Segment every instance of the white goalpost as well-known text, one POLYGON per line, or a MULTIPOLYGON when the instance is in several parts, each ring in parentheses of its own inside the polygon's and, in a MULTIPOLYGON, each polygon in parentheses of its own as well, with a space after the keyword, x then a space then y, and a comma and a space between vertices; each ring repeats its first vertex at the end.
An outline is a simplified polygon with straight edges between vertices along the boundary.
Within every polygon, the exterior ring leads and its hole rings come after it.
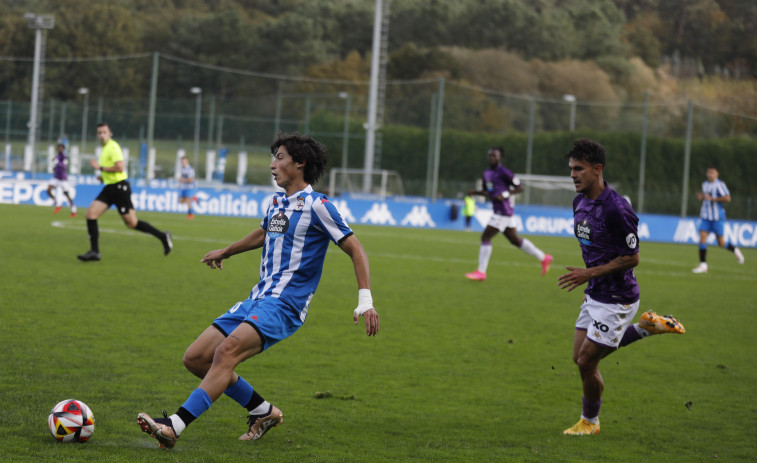
MULTIPOLYGON (((361 169, 354 169, 332 168, 329 174, 329 195, 335 195, 338 193, 364 193, 365 179, 365 170, 361 169)), ((377 169, 371 172, 369 194, 379 195, 382 199, 388 196, 400 196, 404 195, 404 189, 400 174, 396 171, 377 169)))

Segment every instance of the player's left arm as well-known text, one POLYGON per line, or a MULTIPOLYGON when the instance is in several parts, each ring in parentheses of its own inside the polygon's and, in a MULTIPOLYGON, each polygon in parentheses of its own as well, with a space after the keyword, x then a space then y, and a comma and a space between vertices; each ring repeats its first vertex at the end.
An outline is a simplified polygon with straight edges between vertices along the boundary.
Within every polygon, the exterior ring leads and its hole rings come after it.
POLYGON ((512 183, 512 185, 509 190, 511 195, 519 194, 520 193, 524 190, 524 186, 522 182, 516 177, 514 177, 512 183))
POLYGON ((355 310, 353 316, 354 323, 357 324, 359 316, 363 316, 366 324, 366 334, 369 336, 375 336, 379 329, 379 317, 373 306, 372 297, 370 291, 370 274, 368 257, 364 249, 358 239, 353 234, 347 237, 339 243, 339 246, 352 260, 359 290, 359 301, 358 306, 355 310))

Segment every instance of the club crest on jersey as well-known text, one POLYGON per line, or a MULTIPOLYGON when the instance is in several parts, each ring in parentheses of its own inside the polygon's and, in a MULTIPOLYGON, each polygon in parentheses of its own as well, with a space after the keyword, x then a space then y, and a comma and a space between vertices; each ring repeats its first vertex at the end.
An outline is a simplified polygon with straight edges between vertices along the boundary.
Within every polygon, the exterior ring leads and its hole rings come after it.
POLYGON ((297 201, 295 205, 295 211, 301 212, 303 210, 304 206, 304 198, 302 197, 297 197, 297 201))
POLYGON ((280 211, 271 218, 268 225, 267 232, 270 238, 275 239, 281 236, 286 233, 289 227, 289 219, 283 211, 280 211))
POLYGON ((590 223, 585 218, 584 220, 575 224, 575 235, 581 244, 586 245, 591 245, 593 241, 593 231, 590 223))
POLYGON ((274 197, 272 202, 274 206, 278 206, 278 202, 276 197, 274 197))

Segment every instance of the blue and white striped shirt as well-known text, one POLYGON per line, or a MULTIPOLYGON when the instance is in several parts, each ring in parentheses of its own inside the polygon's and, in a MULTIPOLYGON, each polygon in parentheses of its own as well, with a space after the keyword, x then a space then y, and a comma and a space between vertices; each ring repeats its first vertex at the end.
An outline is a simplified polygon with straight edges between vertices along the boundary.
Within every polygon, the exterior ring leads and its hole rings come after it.
POLYGON ((274 193, 271 203, 260 225, 267 231, 262 250, 260 270, 260 282, 251 290, 250 299, 261 299, 267 297, 279 298, 300 314, 300 319, 304 322, 307 315, 308 306, 318 285, 321 276, 326 252, 330 241, 338 244, 353 233, 336 208, 324 195, 313 191, 311 185, 287 198, 284 192, 274 193))
MULTIPOLYGON (((723 203, 704 199, 702 205, 700 215, 701 219, 713 221, 720 221, 726 219, 725 211, 723 203)), ((705 181, 703 182, 701 191, 705 194, 707 194, 713 198, 717 198, 731 195, 730 194, 725 182, 717 178, 714 182, 705 181)))
MULTIPOLYGON (((184 180, 191 179, 189 178, 195 179, 195 172, 193 168, 189 165, 185 167, 184 166, 180 167, 180 178, 184 180)), ((195 181, 189 183, 185 182, 180 182, 180 189, 195 189, 195 181)))

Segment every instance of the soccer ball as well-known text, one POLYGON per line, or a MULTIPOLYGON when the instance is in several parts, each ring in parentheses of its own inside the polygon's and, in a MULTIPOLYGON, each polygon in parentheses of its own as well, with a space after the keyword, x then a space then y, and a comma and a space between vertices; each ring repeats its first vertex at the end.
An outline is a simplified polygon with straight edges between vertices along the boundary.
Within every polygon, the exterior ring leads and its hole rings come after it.
POLYGON ((84 403, 78 400, 72 399, 68 399, 58 403, 51 411, 48 418, 48 423, 49 429, 55 439, 61 442, 86 442, 91 436, 94 430, 95 424, 94 417, 89 407, 84 403))

